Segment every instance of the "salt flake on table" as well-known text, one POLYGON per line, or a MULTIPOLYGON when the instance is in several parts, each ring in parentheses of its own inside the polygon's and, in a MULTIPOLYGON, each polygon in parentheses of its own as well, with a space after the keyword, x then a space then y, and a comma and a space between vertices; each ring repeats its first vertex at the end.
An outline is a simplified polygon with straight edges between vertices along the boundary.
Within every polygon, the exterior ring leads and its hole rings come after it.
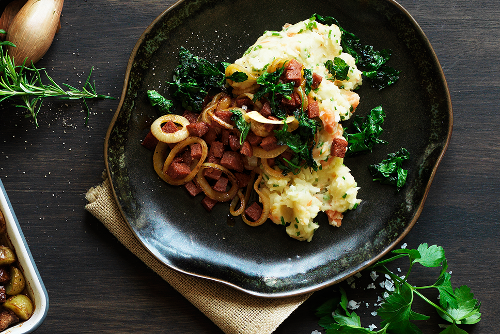
POLYGON ((353 310, 357 309, 358 307, 359 309, 360 303, 361 302, 357 302, 353 300, 350 300, 348 303, 347 308, 353 310))

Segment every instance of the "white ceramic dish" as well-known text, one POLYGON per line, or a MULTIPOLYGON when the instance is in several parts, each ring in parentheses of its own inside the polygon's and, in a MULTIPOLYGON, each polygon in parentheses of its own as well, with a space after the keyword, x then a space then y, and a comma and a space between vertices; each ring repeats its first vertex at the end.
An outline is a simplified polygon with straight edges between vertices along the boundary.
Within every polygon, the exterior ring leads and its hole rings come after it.
POLYGON ((48 295, 39 273, 13 210, 12 206, 8 198, 3 184, 0 179, 0 209, 4 215, 7 228, 7 237, 15 251, 18 258, 19 266, 25 277, 27 285, 28 294, 34 303, 34 313, 29 319, 7 329, 0 334, 14 334, 29 333, 37 329, 44 320, 47 314, 48 308, 48 295))

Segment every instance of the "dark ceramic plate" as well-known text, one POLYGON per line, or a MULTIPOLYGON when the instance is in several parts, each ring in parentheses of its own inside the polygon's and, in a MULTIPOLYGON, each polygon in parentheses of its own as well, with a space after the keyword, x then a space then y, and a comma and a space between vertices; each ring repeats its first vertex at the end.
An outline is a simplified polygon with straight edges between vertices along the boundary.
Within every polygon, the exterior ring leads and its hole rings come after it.
POLYGON ((289 296, 316 290, 340 281, 366 267, 386 253, 409 232, 420 214, 432 179, 450 138, 452 126, 452 112, 448 89, 438 61, 426 37, 411 16, 396 2, 389 0, 310 0, 305 7, 303 0, 218 0, 179 1, 158 17, 142 35, 132 53, 128 67, 121 101, 107 134, 105 151, 107 167, 119 207, 134 233, 150 252, 165 264, 182 272, 223 282, 251 294, 268 297, 289 296), (218 204, 210 214, 200 204, 201 196, 192 199, 182 187, 172 187, 160 180, 152 168, 152 153, 139 145, 157 111, 147 103, 146 90, 155 89, 165 93, 166 81, 171 81, 172 71, 178 63, 177 56, 179 47, 184 46, 195 54, 213 61, 234 61, 266 30, 280 30, 284 23, 295 23, 308 18, 315 13, 336 17, 342 27, 360 37, 361 41, 378 49, 390 48, 394 52, 389 64, 403 72, 397 85, 380 91, 363 86, 359 91, 361 102, 356 114, 365 115, 374 107, 382 104, 387 114, 382 137, 390 143, 378 147, 370 154, 344 160, 360 186, 359 197, 364 201, 356 210, 347 213, 340 228, 328 226, 326 216, 318 216, 320 226, 311 243, 297 241, 288 237, 282 227, 269 223, 253 229, 237 219, 234 225, 228 222, 228 204, 218 204), (408 150, 412 157, 405 165, 409 170, 406 186, 398 193, 394 187, 372 181, 366 166, 380 161, 403 146, 408 150))

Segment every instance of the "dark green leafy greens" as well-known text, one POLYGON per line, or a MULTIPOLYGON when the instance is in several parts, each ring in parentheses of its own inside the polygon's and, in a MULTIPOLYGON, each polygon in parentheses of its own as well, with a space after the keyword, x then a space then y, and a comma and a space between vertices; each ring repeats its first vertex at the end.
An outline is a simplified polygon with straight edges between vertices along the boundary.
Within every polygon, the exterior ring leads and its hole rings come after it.
POLYGON ((339 57, 335 57, 333 61, 332 60, 328 60, 325 64, 325 66, 334 79, 343 81, 344 80, 348 80, 349 65, 341 58, 339 57))
POLYGON ((298 128, 292 132, 288 132, 288 127, 285 122, 282 129, 274 131, 275 135, 278 140, 278 144, 287 145, 294 153, 292 160, 285 160, 286 164, 282 164, 278 161, 276 162, 285 176, 290 172, 295 174, 299 172, 301 168, 310 167, 317 171, 318 166, 313 158, 311 147, 315 146, 314 137, 319 125, 317 121, 313 119, 309 119, 305 113, 298 108, 294 113, 295 118, 298 120, 299 124, 298 128))
POLYGON ((357 115, 353 118, 352 126, 354 129, 352 133, 343 132, 349 145, 347 150, 346 155, 351 156, 358 153, 369 151, 371 152, 375 144, 386 144, 387 142, 379 138, 383 131, 381 125, 384 121, 385 113, 382 107, 379 106, 372 109, 368 115, 363 118, 357 115))
POLYGON ((377 311, 377 315, 382 319, 380 330, 376 331, 363 327, 359 316, 354 311, 349 311, 347 294, 344 289, 340 288, 340 297, 336 296, 317 308, 316 315, 320 318, 319 325, 326 329, 326 334, 341 333, 364 334, 368 333, 389 334, 419 334, 423 333, 413 321, 428 320, 429 316, 412 311, 412 307, 415 297, 419 297, 435 308, 440 317, 450 323, 440 334, 466 334, 467 332, 457 325, 474 324, 481 320, 480 305, 466 285, 453 289, 451 282, 451 275, 447 272, 448 266, 443 248, 435 245, 429 246, 425 242, 416 249, 402 249, 392 250, 394 256, 381 260, 367 270, 373 270, 388 276, 394 283, 394 291, 389 293, 377 311), (439 276, 433 284, 426 286, 414 286, 407 281, 415 263, 428 268, 440 267, 439 276), (388 269, 387 264, 402 258, 406 258, 410 261, 406 274, 402 277, 388 269), (421 291, 430 289, 436 289, 440 294, 439 305, 427 298, 421 291))
POLYGON ((315 14, 312 17, 317 21, 323 24, 330 25, 334 24, 338 26, 342 32, 341 43, 343 51, 353 56, 358 67, 362 70, 364 75, 369 79, 371 86, 380 90, 385 88, 395 83, 399 78, 400 71, 394 69, 386 64, 391 56, 391 51, 387 49, 379 51, 375 50, 372 46, 362 44, 358 37, 342 28, 337 20, 332 17, 315 14))
POLYGON ((215 64, 201 57, 195 56, 182 46, 179 51, 179 65, 174 69, 173 80, 170 84, 173 91, 173 96, 179 99, 185 109, 195 112, 200 112, 205 98, 212 89, 223 89, 226 81, 225 72, 225 64, 221 63, 215 64))
POLYGON ((280 109, 280 103, 282 98, 284 97, 289 99, 293 92, 294 86, 293 82, 284 83, 280 81, 280 79, 285 69, 285 65, 273 72, 269 72, 265 71, 257 80, 257 82, 260 86, 258 91, 254 95, 254 102, 265 97, 269 100, 272 113, 277 117, 284 120, 287 116, 285 111, 280 109))
POLYGON ((387 159, 382 160, 380 163, 369 165, 369 170, 372 176, 374 181, 378 181, 384 184, 388 184, 396 186, 399 190, 405 184, 407 175, 407 170, 403 169, 402 166, 403 162, 410 157, 409 153, 405 148, 401 148, 398 152, 387 154, 387 159))
POLYGON ((148 98, 152 106, 156 106, 158 109, 162 114, 166 114, 171 113, 171 110, 173 106, 173 102, 172 101, 167 99, 155 90, 148 90, 147 93, 148 98))

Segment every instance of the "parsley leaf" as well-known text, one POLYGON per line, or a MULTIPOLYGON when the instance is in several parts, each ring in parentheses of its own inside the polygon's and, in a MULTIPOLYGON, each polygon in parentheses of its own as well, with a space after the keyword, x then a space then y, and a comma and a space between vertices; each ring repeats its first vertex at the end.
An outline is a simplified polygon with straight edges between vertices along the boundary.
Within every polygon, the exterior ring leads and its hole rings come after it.
POLYGON ((158 107, 159 111, 163 113, 164 114, 171 113, 171 109, 173 105, 173 102, 167 99, 161 95, 161 94, 154 90, 147 90, 147 95, 152 106, 154 106, 158 107))
POLYGON ((332 60, 328 60, 325 64, 326 69, 327 69, 332 76, 334 80, 338 80, 342 81, 344 80, 348 80, 349 65, 341 58, 339 57, 335 57, 333 61, 332 60))
POLYGON ((269 72, 265 71, 257 80, 257 84, 260 85, 259 89, 254 95, 254 101, 261 100, 265 95, 270 103, 271 109, 274 115, 279 118, 282 119, 286 118, 286 112, 280 110, 279 105, 282 97, 289 98, 293 92, 294 86, 294 82, 284 83, 280 82, 280 78, 283 73, 285 69, 285 64, 282 67, 273 72, 269 72))
POLYGON ((406 184, 407 170, 403 169, 402 165, 405 160, 409 159, 409 152, 405 148, 401 148, 400 150, 395 153, 388 154, 386 159, 377 164, 369 165, 368 167, 373 177, 373 181, 378 181, 384 184, 388 184, 396 186, 398 190, 406 184))
POLYGON ((357 115, 353 119, 352 127, 354 127, 354 133, 345 133, 346 141, 347 139, 349 145, 346 154, 349 156, 359 153, 369 151, 371 152, 375 144, 386 144, 387 142, 379 138, 383 131, 381 125, 384 121, 385 113, 382 107, 379 106, 372 109, 368 115, 363 118, 357 115))
POLYGON ((316 314, 320 319, 318 324, 326 330, 326 334, 343 333, 361 333, 422 334, 415 321, 430 320, 429 316, 415 312, 412 308, 415 298, 419 297, 435 308, 438 313, 442 318, 451 324, 439 334, 468 334, 465 330, 460 329, 457 325, 478 323, 481 317, 480 304, 474 297, 468 286, 462 286, 454 290, 451 286, 450 274, 446 272, 448 267, 443 248, 435 245, 429 246, 424 243, 416 249, 404 249, 392 250, 394 256, 379 261, 367 270, 375 270, 384 275, 385 279, 389 277, 394 281, 394 290, 387 295, 376 313, 382 319, 381 323, 382 329, 376 332, 362 326, 359 316, 348 309, 348 300, 345 290, 339 287, 340 297, 336 296, 321 305, 317 310, 316 314), (428 286, 414 286, 408 282, 408 278, 414 264, 420 264, 425 267, 441 267, 440 275, 435 284, 428 286), (386 264, 406 257, 410 261, 407 276, 401 277, 387 268, 386 264), (423 295, 420 290, 437 288, 442 296, 442 292, 446 292, 446 298, 441 297, 439 306, 423 295))
POLYGON ((231 116, 231 120, 234 121, 237 128, 240 132, 240 144, 242 144, 245 140, 250 130, 251 126, 251 124, 245 121, 245 117, 244 119, 243 114, 240 110, 236 109, 233 109, 230 111, 234 114, 231 116))

